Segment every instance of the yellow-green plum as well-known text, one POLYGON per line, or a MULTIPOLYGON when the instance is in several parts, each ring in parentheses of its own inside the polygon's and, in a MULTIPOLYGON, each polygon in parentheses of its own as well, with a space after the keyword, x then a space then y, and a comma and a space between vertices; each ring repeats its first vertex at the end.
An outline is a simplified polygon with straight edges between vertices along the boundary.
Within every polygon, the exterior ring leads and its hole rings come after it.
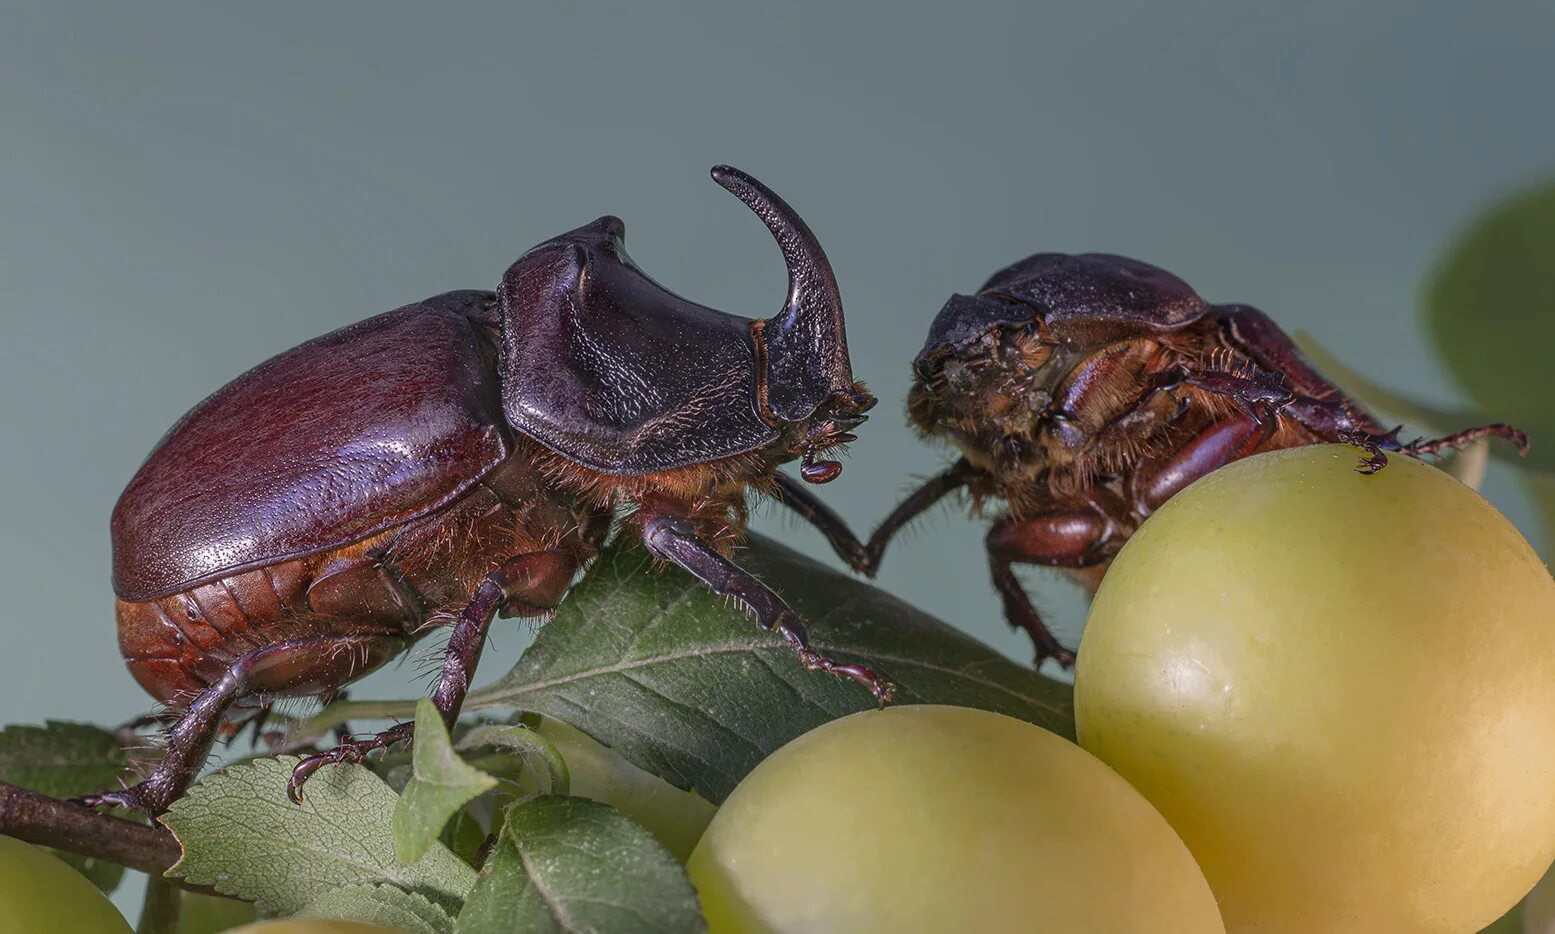
POLYGON ((51 853, 11 837, 0 835, 0 932, 71 932, 75 934, 130 934, 130 926, 108 899, 87 879, 51 853))
POLYGON ((1142 525, 1115 560, 1097 593, 1079 649, 1075 697, 1079 740, 1156 804, 1194 852, 1219 900, 1228 931, 1270 932, 1470 932, 1495 920, 1531 888, 1555 855, 1555 582, 1521 534, 1479 495, 1435 467, 1398 455, 1375 477, 1356 473, 1356 449, 1328 444, 1262 454, 1225 466, 1182 491, 1142 525))
POLYGON ((1180 839, 1154 809, 1113 771, 1071 742, 1020 720, 979 710, 940 706, 903 706, 856 714, 822 725, 779 749, 746 777, 718 811, 687 865, 712 932, 939 932, 954 931, 1171 932, 1183 934, 1224 931, 1210 889, 1180 839))

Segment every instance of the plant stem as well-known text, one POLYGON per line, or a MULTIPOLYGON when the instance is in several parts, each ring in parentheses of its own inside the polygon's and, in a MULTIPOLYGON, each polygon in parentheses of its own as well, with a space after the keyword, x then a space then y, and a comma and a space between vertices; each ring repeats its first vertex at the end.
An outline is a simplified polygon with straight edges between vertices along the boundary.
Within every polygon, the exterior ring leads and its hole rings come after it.
POLYGON ((104 814, 0 781, 0 832, 24 841, 112 862, 158 876, 178 861, 181 854, 180 846, 171 833, 160 827, 143 824, 104 814))
MULTIPOLYGON (((172 833, 161 827, 118 818, 0 781, 0 833, 34 844, 111 862, 160 877, 181 858, 181 847, 172 833)), ((191 891, 221 895, 208 886, 189 884, 177 879, 167 879, 174 885, 191 891)))

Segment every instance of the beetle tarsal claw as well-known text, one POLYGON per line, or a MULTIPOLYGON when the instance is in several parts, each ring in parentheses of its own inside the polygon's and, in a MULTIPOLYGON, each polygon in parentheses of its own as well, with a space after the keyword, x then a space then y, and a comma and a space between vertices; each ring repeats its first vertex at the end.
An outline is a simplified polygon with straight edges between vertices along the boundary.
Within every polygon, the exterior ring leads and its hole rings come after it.
POLYGON ((136 811, 155 816, 165 810, 168 802, 160 800, 154 792, 148 793, 140 784, 117 791, 98 793, 69 799, 71 803, 93 810, 110 810, 116 808, 136 811))

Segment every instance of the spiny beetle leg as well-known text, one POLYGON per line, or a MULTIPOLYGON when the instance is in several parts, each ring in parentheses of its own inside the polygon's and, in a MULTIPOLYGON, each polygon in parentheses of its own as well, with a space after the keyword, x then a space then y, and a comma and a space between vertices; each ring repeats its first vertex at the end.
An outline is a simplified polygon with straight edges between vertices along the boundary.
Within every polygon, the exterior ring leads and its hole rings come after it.
MULTIPOLYGON (((452 730, 462 706, 486 640, 488 629, 497 612, 504 607, 523 613, 536 613, 556 604, 577 567, 573 557, 558 551, 544 551, 515 556, 483 579, 469 603, 459 613, 446 647, 440 676, 431 698, 447 727, 452 730)), ((371 736, 340 743, 335 749, 307 757, 298 764, 288 784, 288 796, 295 802, 301 802, 303 784, 323 765, 345 762, 361 762, 368 753, 411 739, 415 724, 406 722, 371 736)))
POLYGON ((1074 666, 1075 653, 1061 645, 1042 620, 1014 572, 1013 563, 1080 570, 1105 566, 1121 547, 1131 529, 1124 504, 1099 495, 1096 490, 1086 504, 1053 502, 1049 510, 1025 520, 1001 519, 991 527, 985 541, 991 576, 1009 623, 1029 634, 1036 648, 1036 666, 1049 657, 1065 668, 1074 666))
POLYGON ((238 739, 245 730, 250 731, 251 742, 258 746, 264 735, 264 727, 272 714, 272 704, 266 701, 251 713, 245 716, 225 721, 220 727, 219 736, 221 742, 230 743, 238 739))
POLYGON ((1034 667, 1040 667, 1045 659, 1052 658, 1063 668, 1072 668, 1076 658, 1075 653, 1061 645, 1045 624, 1015 575, 1009 561, 990 555, 990 570, 996 590, 1000 593, 1006 617, 1010 624, 1026 632, 1032 640, 1035 647, 1034 667))
POLYGON ((860 569, 867 564, 867 554, 864 546, 853 533, 842 518, 801 484, 783 472, 776 472, 776 485, 779 501, 819 530, 839 557, 854 569, 860 569))
POLYGON ((1520 456, 1526 456, 1529 449, 1528 437, 1524 432, 1510 425, 1502 423, 1494 423, 1466 429, 1437 439, 1419 439, 1401 448, 1399 452, 1414 456, 1435 455, 1446 449, 1457 449, 1480 438, 1497 437, 1507 440, 1517 448, 1520 456))
POLYGON ((294 769, 287 788, 288 797, 295 803, 301 804, 303 799, 302 786, 317 771, 325 765, 343 763, 362 763, 370 753, 413 738, 414 722, 404 722, 373 735, 349 740, 326 752, 304 757, 294 769))
POLYGON ((1380 435, 1363 432, 1345 432, 1340 435, 1340 441, 1361 447, 1366 453, 1357 466, 1357 471, 1368 475, 1375 474, 1387 464, 1386 452, 1395 452, 1414 457, 1434 456, 1445 450, 1456 449, 1481 438, 1496 437, 1506 439, 1518 449, 1520 455, 1526 455, 1529 446, 1526 433, 1502 422, 1473 427, 1436 439, 1420 438, 1406 444, 1399 441, 1402 425, 1380 435))
POLYGON ((739 567, 697 538, 692 524, 683 518, 662 515, 649 518, 643 524, 643 540, 652 553, 681 567, 718 594, 736 598, 748 608, 762 628, 778 632, 794 650, 805 667, 850 679, 866 687, 882 706, 890 702, 896 686, 864 665, 838 663, 809 646, 806 629, 798 616, 776 593, 747 571, 739 567))
POLYGON ((881 709, 890 703, 896 690, 896 684, 881 677, 870 668, 864 665, 839 663, 813 649, 808 643, 807 633, 802 623, 796 619, 785 625, 781 624, 775 629, 795 651, 800 663, 809 671, 820 671, 852 680, 865 686, 875 698, 881 709))
POLYGON ((279 693, 323 681, 340 683, 376 666, 404 648, 403 639, 395 635, 367 634, 288 640, 253 649, 236 658, 225 672, 194 700, 168 732, 163 759, 146 779, 121 791, 86 796, 76 800, 89 807, 112 806, 131 808, 157 816, 186 791, 212 748, 227 710, 240 698, 267 693, 279 693))
POLYGON ((862 561, 852 565, 855 570, 872 577, 877 573, 886 548, 895 534, 946 496, 964 487, 972 480, 975 470, 966 458, 961 458, 944 471, 927 480, 896 507, 877 527, 865 547, 862 561))
POLYGON ((1295 399, 1280 373, 1253 368, 1250 372, 1240 372, 1216 370, 1186 371, 1181 379, 1183 383, 1213 394, 1228 398, 1250 415, 1261 420, 1270 412, 1276 411, 1295 399))

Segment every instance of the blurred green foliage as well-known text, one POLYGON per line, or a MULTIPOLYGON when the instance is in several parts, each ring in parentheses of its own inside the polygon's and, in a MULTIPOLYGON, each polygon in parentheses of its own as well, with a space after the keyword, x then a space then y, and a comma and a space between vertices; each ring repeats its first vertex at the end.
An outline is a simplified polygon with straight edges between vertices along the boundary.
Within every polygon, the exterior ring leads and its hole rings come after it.
POLYGON ((1428 284, 1423 303, 1424 320, 1447 367, 1481 410, 1526 429, 1534 440, 1555 447, 1555 367, 1548 356, 1555 348, 1555 186, 1554 182, 1514 195, 1480 216, 1446 253, 1428 284))
POLYGON ((1528 433, 1534 450, 1523 473, 1526 489, 1539 510, 1546 530, 1546 553, 1555 548, 1555 420, 1555 368, 1548 356, 1555 348, 1555 181, 1523 191, 1501 202, 1479 217, 1448 251, 1434 273, 1424 296, 1423 315, 1440 355, 1467 394, 1487 417, 1517 425, 1528 433))

